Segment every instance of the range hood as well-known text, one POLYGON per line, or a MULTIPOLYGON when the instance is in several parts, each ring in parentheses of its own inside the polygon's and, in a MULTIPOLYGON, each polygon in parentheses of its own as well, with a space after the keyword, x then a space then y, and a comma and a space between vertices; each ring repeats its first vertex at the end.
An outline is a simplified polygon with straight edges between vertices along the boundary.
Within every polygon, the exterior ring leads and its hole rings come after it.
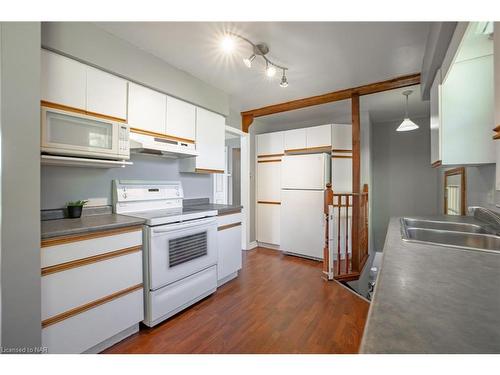
POLYGON ((130 132, 130 149, 131 153, 154 155, 162 157, 175 158, 186 158, 198 156, 199 154, 196 150, 195 144, 191 143, 185 143, 181 141, 169 140, 162 138, 157 138, 153 136, 130 132))

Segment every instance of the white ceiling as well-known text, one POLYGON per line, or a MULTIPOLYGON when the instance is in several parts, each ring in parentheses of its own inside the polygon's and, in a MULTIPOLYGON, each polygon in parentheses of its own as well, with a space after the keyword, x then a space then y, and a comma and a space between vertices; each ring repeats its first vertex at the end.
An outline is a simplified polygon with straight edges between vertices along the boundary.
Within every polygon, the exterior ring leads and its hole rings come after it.
MULTIPOLYGON (((240 111, 387 79, 420 71, 428 32, 430 24, 426 22, 248 22, 241 23, 183 22, 100 22, 98 26, 204 81, 230 94, 232 110, 240 111), (263 75, 263 64, 247 69, 241 60, 251 54, 250 48, 244 44, 239 44, 236 52, 231 56, 224 55, 219 48, 219 42, 225 30, 234 31, 256 42, 265 41, 270 47, 269 57, 276 62, 289 67, 288 77, 290 84, 286 89, 279 86, 279 73, 271 81, 263 75)), ((341 102, 322 109, 316 108, 288 114, 296 122, 313 112, 323 114, 335 107, 340 110, 341 102)), ((397 101, 390 99, 393 104, 397 101)))

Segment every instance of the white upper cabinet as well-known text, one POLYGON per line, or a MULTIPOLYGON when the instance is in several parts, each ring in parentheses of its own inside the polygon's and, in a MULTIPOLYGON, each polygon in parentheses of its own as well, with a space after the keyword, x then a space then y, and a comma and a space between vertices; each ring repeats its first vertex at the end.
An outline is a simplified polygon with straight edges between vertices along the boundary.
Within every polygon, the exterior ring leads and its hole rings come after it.
MULTIPOLYGON (((479 164, 492 163, 496 162, 495 147, 491 132, 494 127, 494 78, 493 55, 493 42, 488 35, 476 33, 478 26, 476 22, 470 22, 457 51, 447 51, 454 54, 453 62, 447 71, 442 71, 442 82, 439 94, 440 149, 439 154, 443 165, 479 164)), ((436 159, 436 150, 434 145, 433 158, 436 159)), ((437 142, 434 135, 433 142, 437 142)))
POLYGON ((349 124, 332 124, 332 149, 335 150, 347 151, 346 150, 352 151, 352 126, 349 124))
POLYGON ((272 155, 283 154, 284 150, 283 143, 283 132, 275 132, 271 133, 261 134, 256 136, 257 148, 257 156, 268 155, 272 155))
POLYGON ((188 140, 194 141, 196 136, 196 106, 169 96, 167 96, 167 108, 166 133, 171 136, 188 140))
POLYGON ((430 126, 431 148, 431 164, 439 163, 442 160, 441 155, 441 141, 440 137, 441 131, 441 125, 440 116, 441 108, 440 104, 441 96, 440 92, 441 88, 441 70, 439 69, 436 73, 436 75, 430 90, 430 126))
POLYGON ((317 126, 306 128, 306 148, 327 147, 331 147, 331 137, 332 139, 331 130, 331 125, 325 125, 317 126))
POLYGON ((48 102, 59 104, 83 110, 86 110, 86 66, 76 61, 46 50, 41 50, 41 99, 48 102))
POLYGON ((104 114, 110 116, 125 120, 127 119, 127 81, 121 78, 94 68, 88 66, 87 71, 87 88, 86 92, 87 102, 86 111, 100 114, 104 114))
POLYGON ((292 130, 284 131, 284 150, 292 150, 305 149, 307 146, 307 142, 306 129, 296 129, 292 130))
POLYGON ((223 173, 225 168, 225 118, 220 115, 201 108, 196 108, 196 149, 199 153, 198 157, 182 159, 180 163, 180 171, 185 172, 212 173, 223 173))
POLYGON ((167 102, 166 95, 142 86, 133 83, 129 83, 128 108, 128 122, 130 127, 161 134, 166 134, 166 110, 167 102))

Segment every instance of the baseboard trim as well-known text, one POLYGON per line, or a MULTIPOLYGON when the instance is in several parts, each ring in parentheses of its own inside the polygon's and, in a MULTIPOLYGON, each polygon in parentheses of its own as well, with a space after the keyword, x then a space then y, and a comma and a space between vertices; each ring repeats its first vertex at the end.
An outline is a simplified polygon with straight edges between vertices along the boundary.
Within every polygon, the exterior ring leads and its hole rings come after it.
POLYGON ((139 325, 138 323, 124 330, 100 343, 90 348, 83 352, 83 354, 97 354, 114 345, 128 337, 138 332, 139 330, 139 325))
POLYGON ((279 245, 262 242, 258 242, 257 240, 257 246, 260 247, 264 247, 270 249, 282 251, 279 245))
POLYGON ((248 244, 248 248, 247 249, 243 249, 243 250, 248 251, 255 249, 255 248, 259 246, 258 245, 257 241, 253 241, 248 244))

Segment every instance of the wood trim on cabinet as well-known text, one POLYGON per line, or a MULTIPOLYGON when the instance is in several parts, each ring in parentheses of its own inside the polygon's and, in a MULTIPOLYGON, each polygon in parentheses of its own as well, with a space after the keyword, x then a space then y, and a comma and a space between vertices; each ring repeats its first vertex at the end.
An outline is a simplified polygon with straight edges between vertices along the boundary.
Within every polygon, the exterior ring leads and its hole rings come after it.
POLYGON ((328 154, 331 150, 331 145, 326 146, 309 147, 305 148, 289 149, 284 150, 285 154, 290 153, 310 152, 328 152, 328 154))
POLYGON ((441 166, 442 165, 442 161, 440 160, 436 160, 438 161, 433 162, 431 165, 432 168, 436 168, 441 166))
POLYGON ((239 226, 243 225, 242 224, 241 222, 236 222, 238 223, 234 223, 220 226, 217 230, 220 231, 228 229, 239 226))
POLYGON ((354 157, 351 155, 331 155, 331 158, 346 158, 351 159, 354 157))
POLYGON ((352 153, 352 149, 331 149, 332 153, 352 153))
POLYGON ((59 104, 41 100, 41 106, 56 109, 62 110, 75 113, 96 117, 113 121, 126 123, 128 121, 125 119, 119 118, 111 116, 98 113, 92 112, 77 108, 59 104))
POLYGON ((172 141, 188 143, 194 144, 195 140, 184 138, 182 138, 161 133, 154 132, 137 128, 130 127, 130 131, 137 134, 139 134, 146 135, 156 137, 154 138, 159 138, 172 141))
POLYGON ((281 205, 281 202, 273 201, 257 201, 258 204, 268 204, 281 205))
POLYGON ((109 252, 108 252, 93 256, 58 264, 42 268, 41 271, 41 276, 44 276, 59 272, 65 271, 71 269, 87 265, 122 256, 141 251, 142 249, 142 245, 140 245, 109 252))
POLYGON ((81 234, 62 236, 52 238, 42 239, 41 244, 41 248, 76 242, 110 236, 136 231, 142 231, 142 225, 134 225, 134 226, 112 229, 81 234))
POLYGON ((279 159, 272 159, 268 160, 258 160, 257 163, 265 163, 276 162, 280 162, 283 160, 279 159))
POLYGON ((206 173, 208 174, 213 173, 217 174, 220 173, 224 173, 224 170, 213 169, 195 168, 195 172, 200 173, 206 173))
POLYGON ((410 86, 420 84, 420 73, 406 75, 397 77, 383 81, 376 82, 356 87, 336 91, 311 97, 303 98, 241 112, 242 120, 242 131, 248 133, 249 128, 253 122, 254 118, 313 106, 337 101, 350 99, 354 95, 361 96, 410 86))
POLYGON ((238 210, 220 213, 219 212, 217 216, 225 216, 241 213, 242 211, 243 210, 239 209, 238 210))
POLYGON ((444 176, 444 185, 443 183, 444 189, 444 214, 447 215, 448 207, 448 202, 446 193, 447 185, 447 177, 455 175, 461 175, 461 181, 460 204, 461 204, 460 211, 461 216, 466 216, 466 172, 465 167, 458 167, 445 171, 444 176))
POLYGON ((88 303, 69 310, 67 311, 44 320, 41 323, 42 329, 62 321, 84 312, 101 305, 116 299, 143 288, 143 284, 141 283, 122 290, 109 295, 88 303))
POLYGON ((257 156, 257 158, 274 157, 280 157, 285 155, 282 153, 279 154, 262 154, 257 156))

